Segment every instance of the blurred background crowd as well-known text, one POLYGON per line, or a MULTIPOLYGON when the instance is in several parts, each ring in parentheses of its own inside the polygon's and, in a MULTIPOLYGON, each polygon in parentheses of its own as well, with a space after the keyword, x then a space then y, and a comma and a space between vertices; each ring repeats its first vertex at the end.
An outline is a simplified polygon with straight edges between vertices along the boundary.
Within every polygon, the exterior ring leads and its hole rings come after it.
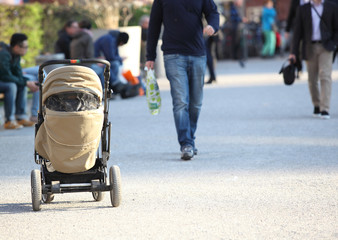
MULTIPOLYGON (((93 0, 81 0, 77 1, 67 0, 0 0, 0 29, 2 33, 0 37, 0 41, 7 41, 13 32, 28 32, 35 35, 29 36, 30 42, 30 52, 25 57, 27 65, 34 65, 31 59, 33 55, 41 54, 52 53, 58 30, 61 29, 66 20, 73 19, 79 20, 84 18, 84 17, 92 21, 93 29, 115 29, 119 27, 130 26, 139 26, 142 16, 150 14, 152 0, 103 0, 99 1, 93 0)), ((269 1, 261 0, 236 0, 232 1, 224 0, 215 0, 221 15, 221 30, 211 45, 213 56, 219 60, 226 59, 235 59, 244 60, 250 57, 271 57, 277 54, 283 55, 289 48, 289 42, 286 36, 285 32, 291 0, 273 0, 269 1), (264 44, 267 40, 267 34, 264 34, 264 8, 272 8, 275 12, 273 18, 274 48, 267 54, 262 52, 264 44), (266 6, 267 2, 271 2, 271 7, 266 6)))

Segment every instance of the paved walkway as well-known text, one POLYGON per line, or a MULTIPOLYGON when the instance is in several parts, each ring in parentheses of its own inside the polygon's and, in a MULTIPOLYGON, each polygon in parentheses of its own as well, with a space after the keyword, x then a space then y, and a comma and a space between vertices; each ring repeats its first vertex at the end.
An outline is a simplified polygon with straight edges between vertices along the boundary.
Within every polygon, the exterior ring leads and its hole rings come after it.
POLYGON ((31 212, 30 171, 39 167, 33 161, 34 129, 27 128, 16 131, 0 131, 0 188, 2 192, 0 199, 0 239, 179 239, 338 239, 338 90, 337 63, 335 67, 331 112, 331 120, 316 119, 312 117, 312 108, 306 82, 304 77, 291 86, 283 85, 281 76, 277 74, 284 59, 264 60, 256 59, 249 61, 246 68, 242 70, 236 62, 219 62, 217 69, 218 76, 217 84, 205 87, 204 103, 198 127, 196 143, 200 153, 191 161, 184 162, 179 159, 179 152, 172 114, 171 98, 166 80, 160 79, 162 102, 161 114, 153 116, 148 112, 145 97, 111 101, 109 118, 113 125, 111 146, 112 154, 109 165, 115 164, 121 167, 123 204, 117 208, 111 208, 108 193, 102 202, 94 202, 90 193, 79 193, 56 195, 52 204, 42 204, 42 212, 31 212))

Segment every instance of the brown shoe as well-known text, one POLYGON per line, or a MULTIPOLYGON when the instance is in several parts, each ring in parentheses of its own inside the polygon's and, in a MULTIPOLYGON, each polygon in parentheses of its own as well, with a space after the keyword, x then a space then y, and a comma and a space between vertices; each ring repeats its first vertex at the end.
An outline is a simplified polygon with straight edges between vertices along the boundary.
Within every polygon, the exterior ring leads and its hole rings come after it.
POLYGON ((34 125, 35 125, 35 123, 31 121, 23 119, 21 120, 17 120, 17 123, 24 126, 25 127, 30 127, 34 125))
POLYGON ((16 123, 18 122, 13 121, 9 121, 5 123, 4 126, 5 129, 18 129, 23 127, 22 125, 18 124, 16 123))

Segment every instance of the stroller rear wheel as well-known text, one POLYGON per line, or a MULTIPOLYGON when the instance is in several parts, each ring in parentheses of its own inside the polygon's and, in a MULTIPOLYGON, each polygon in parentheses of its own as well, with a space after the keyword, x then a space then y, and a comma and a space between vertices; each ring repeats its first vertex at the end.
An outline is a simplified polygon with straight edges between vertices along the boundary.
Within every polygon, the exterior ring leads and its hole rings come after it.
POLYGON ((111 187, 110 194, 111 202, 113 207, 117 207, 120 205, 121 201, 121 183, 120 170, 118 166, 114 165, 115 166, 110 167, 109 175, 110 183, 110 189, 111 187))
POLYGON ((99 191, 94 191, 96 192, 92 192, 92 195, 95 201, 99 201, 103 200, 104 196, 104 193, 99 191))
POLYGON ((31 190, 32 202, 32 206, 34 211, 40 211, 41 209, 42 190, 41 183, 41 174, 40 170, 32 170, 31 175, 31 190))

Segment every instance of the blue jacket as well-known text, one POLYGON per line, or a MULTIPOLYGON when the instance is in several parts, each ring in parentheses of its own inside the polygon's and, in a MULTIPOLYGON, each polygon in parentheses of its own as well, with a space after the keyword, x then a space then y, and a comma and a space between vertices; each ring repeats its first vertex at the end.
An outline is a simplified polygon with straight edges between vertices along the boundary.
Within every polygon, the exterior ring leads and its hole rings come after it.
POLYGON ((217 12, 217 8, 213 0, 154 0, 151 11, 147 42, 147 60, 154 61, 156 57, 156 48, 161 30, 162 22, 164 26, 162 50, 165 54, 177 54, 197 56, 201 56, 205 55, 205 46, 203 36, 203 30, 202 15, 204 15, 209 25, 211 25, 217 33, 219 26, 219 13, 217 12))
POLYGON ((122 59, 119 54, 118 47, 118 39, 117 39, 120 33, 120 31, 116 30, 112 30, 95 41, 94 46, 95 53, 95 57, 98 57, 102 55, 102 53, 106 60, 110 62, 115 61, 119 61, 121 65, 122 63, 122 59))

